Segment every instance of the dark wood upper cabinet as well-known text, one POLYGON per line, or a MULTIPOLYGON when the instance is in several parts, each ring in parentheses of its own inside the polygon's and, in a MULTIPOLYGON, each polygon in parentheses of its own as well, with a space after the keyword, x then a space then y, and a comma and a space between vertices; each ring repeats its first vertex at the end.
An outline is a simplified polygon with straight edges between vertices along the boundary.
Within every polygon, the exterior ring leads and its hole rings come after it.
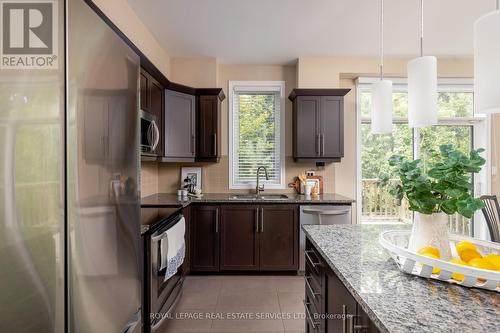
POLYGON ((191 207, 190 218, 190 270, 201 272, 219 271, 219 243, 220 239, 219 206, 200 206, 196 205, 191 207))
POLYGON ((140 106, 141 110, 154 116, 160 133, 160 141, 153 154, 159 156, 158 160, 162 162, 219 162, 221 154, 221 103, 225 98, 222 88, 201 88, 197 89, 186 87, 169 82, 169 87, 176 90, 165 89, 163 85, 145 70, 141 67, 140 76, 140 106))
POLYGON ((258 206, 250 205, 225 205, 221 207, 221 231, 220 252, 221 256, 220 261, 220 267, 221 271, 235 271, 239 270, 250 271, 259 269, 259 235, 258 231, 259 223, 259 210, 258 206))
POLYGON ((159 156, 163 156, 163 126, 164 104, 164 87, 154 78, 147 72, 141 68, 140 77, 140 104, 141 110, 150 114, 154 115, 156 124, 158 127, 160 135, 158 147, 157 145, 154 153, 159 156))
POLYGON ((299 156, 303 158, 314 158, 318 156, 320 147, 319 134, 321 132, 320 125, 320 97, 316 96, 299 96, 295 102, 298 110, 294 110, 294 116, 293 120, 294 124, 294 157, 299 156))
POLYGON ((293 102, 293 156, 296 161, 303 160, 312 160, 320 162, 338 162, 344 155, 344 122, 343 115, 344 109, 343 98, 351 89, 294 89, 288 98, 293 102))
POLYGON ((140 106, 141 110, 148 112, 149 110, 149 96, 148 87, 149 75, 145 70, 141 69, 140 76, 140 106))
POLYGON ((205 162, 217 162, 220 160, 221 124, 221 103, 225 97, 222 89, 197 89, 197 110, 196 114, 197 132, 197 148, 196 161, 205 162))
POLYGON ((163 161, 186 162, 194 161, 196 153, 196 126, 195 103, 195 96, 174 91, 169 90, 165 90, 164 136, 164 156, 163 161))
POLYGON ((260 225, 259 241, 260 247, 260 270, 267 270, 271 271, 284 270, 298 270, 298 244, 299 240, 298 213, 298 208, 294 205, 262 205, 260 209, 260 225))

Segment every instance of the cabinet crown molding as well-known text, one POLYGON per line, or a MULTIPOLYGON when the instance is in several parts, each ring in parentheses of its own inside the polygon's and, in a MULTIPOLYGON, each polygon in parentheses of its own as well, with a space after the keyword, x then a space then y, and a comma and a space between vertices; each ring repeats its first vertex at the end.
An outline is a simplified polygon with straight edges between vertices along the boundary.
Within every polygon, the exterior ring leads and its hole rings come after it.
POLYGON ((345 96, 352 89, 319 89, 314 88, 310 89, 296 89, 292 90, 292 91, 289 96, 288 95, 289 100, 293 101, 299 96, 345 96))

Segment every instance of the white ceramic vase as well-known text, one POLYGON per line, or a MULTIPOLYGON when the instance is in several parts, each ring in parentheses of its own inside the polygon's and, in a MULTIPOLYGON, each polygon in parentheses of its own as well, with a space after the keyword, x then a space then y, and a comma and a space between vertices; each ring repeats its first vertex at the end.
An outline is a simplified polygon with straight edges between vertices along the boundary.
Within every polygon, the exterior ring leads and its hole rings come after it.
POLYGON ((425 214, 415 213, 415 218, 413 224, 412 232, 410 237, 408 249, 414 252, 416 252, 424 247, 431 246, 439 249, 441 259, 448 261, 452 258, 451 253, 450 243, 448 235, 448 219, 445 213, 425 214))

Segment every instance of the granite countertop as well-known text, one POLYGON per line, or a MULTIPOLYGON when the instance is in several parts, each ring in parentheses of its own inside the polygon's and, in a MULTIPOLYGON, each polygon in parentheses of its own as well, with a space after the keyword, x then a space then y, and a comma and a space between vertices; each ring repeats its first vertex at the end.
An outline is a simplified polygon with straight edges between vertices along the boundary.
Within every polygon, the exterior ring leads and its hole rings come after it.
POLYGON ((495 292, 465 287, 405 274, 398 269, 395 263, 378 243, 379 233, 384 230, 407 228, 393 225, 351 225, 347 226, 335 225, 304 225, 303 228, 307 236, 326 261, 381 331, 393 333, 408 332, 498 332, 500 325, 500 294, 495 292))
MULTIPOLYGON (((232 203, 236 204, 241 203, 261 203, 288 204, 343 204, 350 205, 355 201, 351 199, 338 194, 323 194, 315 197, 311 196, 300 195, 293 193, 287 193, 288 199, 273 200, 253 199, 233 199, 234 193, 206 193, 200 198, 194 198, 190 197, 186 199, 182 199, 175 194, 165 193, 160 193, 148 196, 141 199, 141 207, 166 207, 181 206, 185 207, 192 203, 232 203)), ((265 194, 275 194, 273 193, 262 193, 265 194)))

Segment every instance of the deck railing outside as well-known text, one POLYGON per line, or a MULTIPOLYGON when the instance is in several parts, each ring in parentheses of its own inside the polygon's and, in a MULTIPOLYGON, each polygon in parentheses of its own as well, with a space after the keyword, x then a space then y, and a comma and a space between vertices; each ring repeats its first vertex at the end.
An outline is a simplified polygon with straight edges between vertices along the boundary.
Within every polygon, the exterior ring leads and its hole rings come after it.
MULTIPOLYGON (((362 179, 362 223, 375 223, 392 222, 411 223, 413 218, 413 213, 409 210, 407 201, 403 200, 402 205, 398 207, 397 201, 389 192, 389 187, 382 188, 378 186, 378 179, 362 179)), ((448 216, 449 231, 457 234, 470 235, 470 220, 457 214, 452 216, 448 216)), ((390 182, 397 183, 399 179, 391 179, 390 182)))

